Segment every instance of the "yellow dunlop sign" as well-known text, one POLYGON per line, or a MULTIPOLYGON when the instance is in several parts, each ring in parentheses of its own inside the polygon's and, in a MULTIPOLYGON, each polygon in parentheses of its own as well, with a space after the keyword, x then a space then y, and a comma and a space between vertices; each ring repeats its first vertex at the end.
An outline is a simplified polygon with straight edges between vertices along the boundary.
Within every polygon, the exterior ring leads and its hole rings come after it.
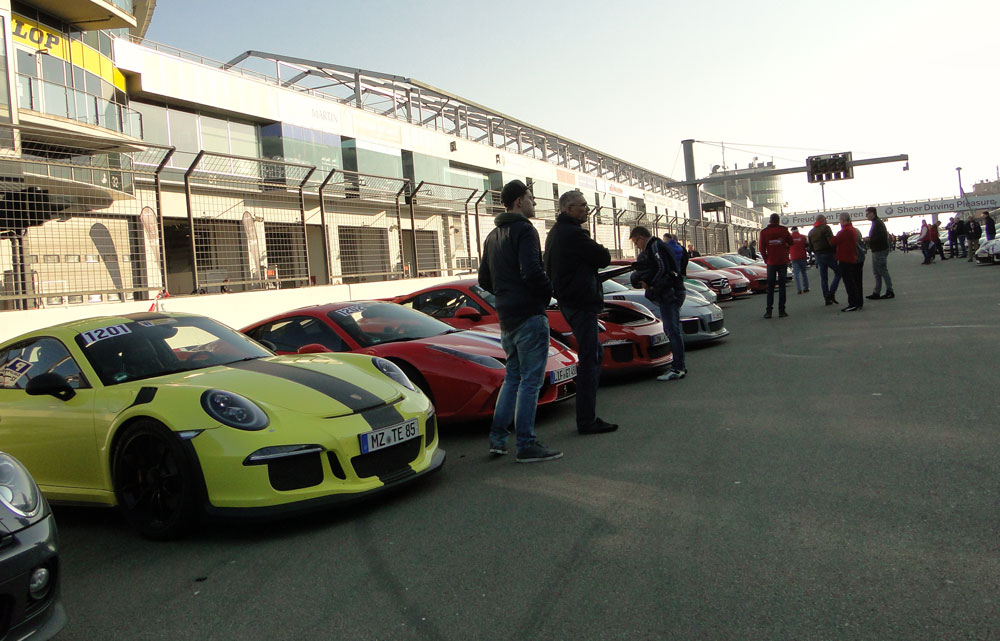
POLYGON ((33 20, 17 14, 12 14, 11 34, 15 42, 30 47, 37 52, 44 52, 68 62, 77 67, 85 69, 111 83, 118 88, 125 91, 125 78, 114 65, 112 60, 91 47, 85 46, 82 42, 72 40, 63 33, 49 29, 33 20))
POLYGON ((68 61, 69 57, 66 39, 61 33, 52 31, 45 27, 18 15, 13 15, 11 33, 15 40, 39 50, 45 50, 49 53, 68 61))

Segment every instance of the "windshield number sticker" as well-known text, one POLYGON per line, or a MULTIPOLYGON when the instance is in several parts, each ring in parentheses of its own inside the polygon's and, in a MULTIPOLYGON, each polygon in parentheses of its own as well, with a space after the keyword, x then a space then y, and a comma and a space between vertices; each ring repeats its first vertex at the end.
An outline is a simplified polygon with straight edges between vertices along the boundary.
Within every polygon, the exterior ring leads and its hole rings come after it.
POLYGON ((132 333, 126 324, 119 324, 87 331, 79 334, 83 339, 83 347, 87 347, 99 341, 127 334, 132 333))
POLYGON ((353 305, 335 311, 337 314, 343 316, 348 316, 363 310, 365 306, 361 305, 353 305))
POLYGON ((31 363, 20 358, 15 358, 6 364, 0 372, 0 377, 4 386, 8 386, 12 385, 31 369, 31 363))

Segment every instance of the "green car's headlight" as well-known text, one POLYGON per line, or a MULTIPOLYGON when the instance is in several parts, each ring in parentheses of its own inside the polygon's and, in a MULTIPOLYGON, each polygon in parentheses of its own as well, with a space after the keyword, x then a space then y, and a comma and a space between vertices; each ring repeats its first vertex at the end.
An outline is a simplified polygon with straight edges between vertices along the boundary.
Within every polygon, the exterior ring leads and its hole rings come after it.
POLYGON ((386 359, 379 357, 373 357, 372 361, 376 368, 392 380, 402 385, 412 391, 416 391, 416 388, 403 371, 394 363, 386 359))
POLYGON ((0 503, 11 510, 17 515, 27 517, 33 516, 40 506, 40 495, 39 490, 22 464, 10 455, 0 453, 0 503))
POLYGON ((270 423, 267 414, 249 399, 231 392, 215 389, 205 390, 201 397, 201 403, 204 410, 214 419, 228 426, 243 430, 254 431, 266 428, 270 423))

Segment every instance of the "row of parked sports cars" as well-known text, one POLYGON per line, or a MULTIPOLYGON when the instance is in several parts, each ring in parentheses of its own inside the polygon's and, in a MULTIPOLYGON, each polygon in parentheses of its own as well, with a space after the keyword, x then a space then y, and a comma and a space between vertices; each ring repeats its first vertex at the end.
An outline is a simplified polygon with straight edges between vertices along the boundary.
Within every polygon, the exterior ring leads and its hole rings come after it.
MULTIPOLYGON (((504 374, 504 360, 493 297, 470 278, 428 288, 394 299, 332 303, 287 311, 237 331, 206 317, 182 313, 150 312, 79 320, 30 332, 0 345, 0 541, 0 619, 9 631, 49 638, 66 620, 58 600, 59 570, 55 526, 46 500, 118 507, 135 530, 155 540, 179 537, 203 516, 264 517, 296 513, 354 501, 407 483, 444 466, 437 423, 490 418, 504 374)), ((658 315, 641 293, 609 278, 605 283, 606 305, 599 318, 605 373, 659 369, 673 361, 658 315)), ((570 398, 575 394, 576 342, 555 303, 548 311, 552 335, 540 405, 570 398)), ((683 313, 685 342, 714 340, 727 335, 722 310, 705 297, 732 296, 732 285, 695 280, 683 313)))

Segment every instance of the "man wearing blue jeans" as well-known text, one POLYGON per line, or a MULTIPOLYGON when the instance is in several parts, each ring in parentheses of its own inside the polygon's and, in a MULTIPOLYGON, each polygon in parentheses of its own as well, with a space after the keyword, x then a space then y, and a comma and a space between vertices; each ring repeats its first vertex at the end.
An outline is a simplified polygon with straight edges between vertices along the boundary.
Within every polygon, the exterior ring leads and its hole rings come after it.
POLYGON ((820 273, 821 287, 824 299, 826 305, 837 304, 835 294, 841 279, 841 273, 835 257, 835 249, 831 243, 833 236, 832 230, 827 223, 826 217, 821 214, 816 216, 814 227, 808 232, 808 246, 813 251, 817 267, 820 273), (834 277, 832 282, 828 287, 828 270, 833 272, 834 277))
POLYGON ((513 180, 503 187, 501 199, 506 211, 495 217, 496 228, 486 238, 478 278, 479 285, 495 295, 502 337, 501 342, 507 358, 505 377, 494 412, 490 436, 490 453, 497 456, 507 454, 507 441, 512 426, 516 435, 517 463, 530 463, 562 458, 562 452, 544 447, 535 437, 534 425, 539 392, 544 381, 550 337, 546 308, 552 294, 551 282, 543 269, 539 236, 529 219, 533 217, 535 201, 527 186, 519 180, 513 180))
POLYGON ((764 318, 768 319, 772 318, 775 285, 778 287, 778 306, 780 318, 787 317, 785 280, 789 261, 789 250, 792 244, 791 236, 787 228, 780 224, 780 215, 772 214, 769 220, 769 224, 759 233, 759 240, 760 252, 765 261, 767 268, 767 283, 766 306, 764 318))
POLYGON ((887 260, 889 252, 889 236, 885 224, 877 215, 877 209, 869 206, 866 210, 866 217, 871 223, 868 246, 873 258, 873 270, 875 281, 873 293, 865 298, 870 300, 891 299, 895 297, 890 276, 887 265, 887 260), (884 294, 881 293, 883 281, 885 284, 886 290, 884 294))
POLYGON ((662 381, 680 380, 687 375, 684 346, 680 323, 679 311, 686 297, 686 289, 684 285, 684 265, 667 243, 652 237, 648 229, 642 226, 636 226, 630 232, 630 239, 638 253, 635 269, 630 277, 632 285, 646 290, 645 296, 660 307, 664 331, 670 342, 673 360, 671 369, 656 378, 662 381))

